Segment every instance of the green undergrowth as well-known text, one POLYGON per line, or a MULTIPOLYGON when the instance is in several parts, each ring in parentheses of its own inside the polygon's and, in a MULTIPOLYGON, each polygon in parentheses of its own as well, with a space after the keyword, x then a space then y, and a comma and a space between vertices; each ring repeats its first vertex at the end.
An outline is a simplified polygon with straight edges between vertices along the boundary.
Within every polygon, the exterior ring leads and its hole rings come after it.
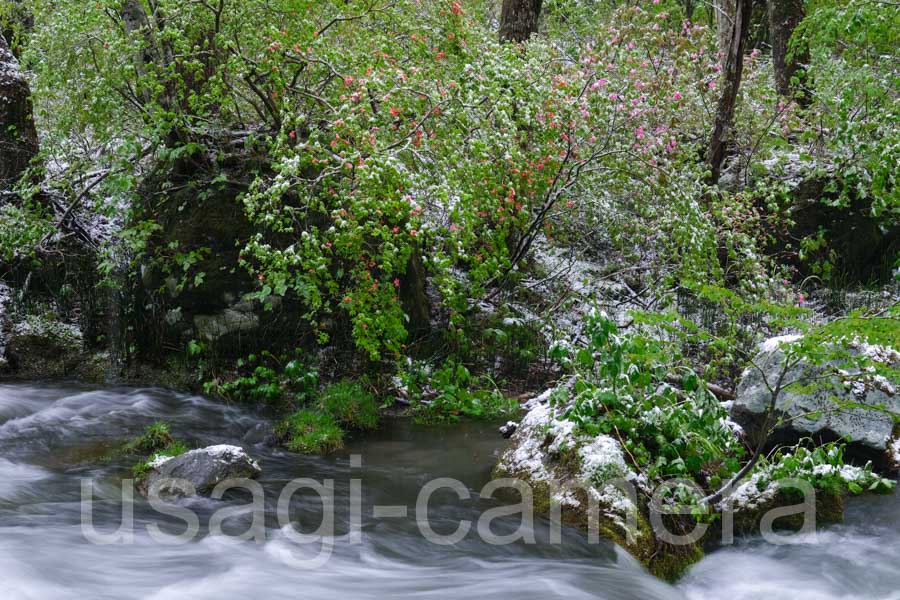
POLYGON ((363 387, 360 383, 348 380, 343 380, 325 388, 321 395, 319 402, 322 411, 332 417, 347 429, 370 430, 377 427, 379 420, 379 408, 374 395, 363 387))
POLYGON ((410 363, 406 369, 402 371, 400 377, 409 394, 411 401, 411 413, 418 422, 432 423, 458 420, 462 418, 481 420, 497 420, 514 416, 518 410, 518 402, 504 395, 495 382, 488 375, 473 375, 465 365, 450 360, 435 369, 419 363, 410 363))
POLYGON ((287 417, 276 425, 275 432, 278 437, 285 446, 292 451, 302 453, 325 454, 339 449, 343 446, 344 432, 334 417, 328 413, 309 409, 301 409, 287 417))
MULTIPOLYGON (((264 352, 238 360, 231 371, 220 372, 203 384, 204 393, 235 403, 252 404, 272 410, 283 417, 276 429, 277 438, 289 448, 300 452, 327 453, 340 448, 347 433, 371 431, 379 426, 382 409, 391 406, 394 390, 387 390, 381 380, 362 374, 357 379, 347 378, 326 384, 321 381, 318 369, 310 364, 299 349, 291 355, 280 355, 264 352), (379 398, 382 394, 389 399, 383 403, 379 398)), ((496 382, 486 374, 474 374, 453 356, 435 367, 413 360, 401 361, 395 380, 407 393, 411 403, 409 414, 419 422, 434 423, 464 419, 491 420, 513 417, 518 410, 518 403, 504 394, 496 382)), ((195 353, 201 373, 207 369, 200 347, 195 353)), ((500 334, 493 332, 488 337, 495 339, 500 334)))
MULTIPOLYGON (((695 525, 711 525, 713 532, 721 521, 720 505, 724 502, 738 514, 738 531, 752 532, 767 509, 801 503, 800 492, 780 483, 799 480, 808 483, 821 499, 823 523, 842 520, 842 496, 891 492, 897 483, 874 472, 871 464, 856 466, 844 462, 845 441, 816 445, 809 439, 763 456, 721 501, 712 495, 725 487, 752 457, 730 424, 729 413, 679 351, 683 341, 672 329, 668 340, 634 328, 624 332, 606 315, 596 310, 588 319, 585 345, 560 347, 553 352, 570 375, 571 384, 552 391, 546 411, 546 422, 532 422, 528 425, 542 444, 543 460, 554 470, 553 477, 586 482, 602 493, 608 481, 631 476, 639 482, 638 508, 642 519, 650 518, 647 502, 650 492, 670 482, 660 499, 666 511, 679 514, 672 524, 679 530, 691 531, 695 525), (602 440, 596 447, 605 450, 584 453, 585 449, 602 440), (612 448, 621 449, 621 458, 617 460, 612 448)), ((637 547, 624 546, 656 575, 673 580, 702 555, 701 547, 678 549, 648 538, 637 547)), ((811 349, 825 347, 831 330, 843 335, 843 328, 832 324, 826 329, 810 327, 806 336, 817 338, 811 349)), ((881 323, 868 323, 872 339, 878 339, 881 323)), ((698 329, 687 328, 689 337, 702 334, 698 329)), ((635 322, 646 326, 648 320, 635 316, 635 322)), ((603 534, 618 541, 615 530, 603 534)), ((816 382, 801 381, 791 385, 812 385, 816 382)), ((811 362, 816 355, 802 355, 811 362)), ((664 322, 656 319, 654 328, 664 322)))

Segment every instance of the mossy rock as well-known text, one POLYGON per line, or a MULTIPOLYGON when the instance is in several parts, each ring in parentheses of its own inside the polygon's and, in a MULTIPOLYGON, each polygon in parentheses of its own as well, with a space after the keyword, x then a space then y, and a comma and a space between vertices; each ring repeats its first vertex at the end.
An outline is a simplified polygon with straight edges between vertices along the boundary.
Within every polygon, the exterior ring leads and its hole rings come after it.
POLYGON ((85 365, 81 332, 75 326, 66 324, 49 317, 28 316, 23 320, 13 325, 10 330, 4 356, 13 377, 19 379, 48 379, 77 378, 85 365))
MULTIPOLYGON (((754 508, 735 511, 734 516, 734 534, 745 536, 756 535, 760 533, 762 519, 770 510, 802 504, 802 499, 784 491, 780 491, 770 500, 754 508)), ((816 496, 815 520, 817 526, 840 523, 844 521, 844 503, 842 495, 817 491, 816 496)), ((804 513, 797 513, 776 519, 774 525, 777 529, 787 531, 799 531, 804 525, 804 513)), ((721 527, 717 527, 716 535, 709 537, 720 537, 721 527)))
MULTIPOLYGON (((596 526, 596 530, 600 537, 617 544, 647 568, 652 575, 666 581, 675 582, 694 564, 700 561, 704 555, 702 540, 697 543, 679 546, 668 544, 658 539, 649 520, 649 512, 646 504, 641 504, 636 515, 637 531, 630 541, 623 526, 612 518, 600 512, 596 526)), ((578 506, 562 507, 560 514, 562 523, 582 531, 590 531, 589 512, 581 507, 590 506, 586 490, 573 479, 560 482, 560 489, 571 493, 578 506)), ((510 472, 498 466, 491 474, 494 479, 507 478, 518 479, 528 483, 532 490, 535 516, 550 517, 553 499, 550 484, 545 481, 531 481, 527 473, 510 472)), ((511 503, 520 501, 516 494, 505 492, 498 497, 511 503)))

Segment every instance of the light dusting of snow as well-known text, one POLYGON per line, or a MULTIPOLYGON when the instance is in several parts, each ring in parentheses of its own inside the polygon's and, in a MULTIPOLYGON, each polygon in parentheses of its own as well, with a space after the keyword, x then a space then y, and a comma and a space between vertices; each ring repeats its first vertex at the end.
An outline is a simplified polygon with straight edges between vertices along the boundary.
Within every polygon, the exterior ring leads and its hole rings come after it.
POLYGON ((767 476, 763 473, 756 473, 747 480, 734 489, 721 504, 726 504, 735 509, 753 509, 765 504, 774 499, 778 489, 776 483, 770 482, 760 492, 759 487, 761 480, 767 476))
POLYGON ((148 464, 152 469, 158 469, 164 465, 167 462, 173 458, 172 456, 161 455, 157 454, 153 458, 148 464))
POLYGON ((245 459, 252 463, 256 464, 246 453, 243 449, 237 446, 224 444, 217 445, 191 451, 190 453, 199 453, 206 454, 214 458, 219 460, 236 461, 245 459))
POLYGON ((900 466, 900 437, 896 438, 889 446, 890 455, 895 465, 900 466))
POLYGON ((864 356, 875 362, 888 365, 893 365, 900 364, 900 353, 892 347, 865 343, 856 339, 849 344, 851 348, 856 349, 864 356))
POLYGON ((760 350, 763 352, 772 352, 779 349, 784 344, 790 344, 802 338, 800 335, 785 335, 766 339, 760 346, 760 350))

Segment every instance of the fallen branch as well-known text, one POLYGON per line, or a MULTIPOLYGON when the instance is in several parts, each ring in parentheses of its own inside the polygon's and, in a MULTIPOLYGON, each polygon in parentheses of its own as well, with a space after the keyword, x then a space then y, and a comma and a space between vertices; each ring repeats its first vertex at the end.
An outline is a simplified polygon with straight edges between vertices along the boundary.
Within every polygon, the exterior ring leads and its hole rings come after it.
MULTIPOLYGON (((735 400, 735 392, 726 389, 714 383, 706 382, 706 389, 717 398, 721 401, 735 400)), ((680 384, 681 380, 676 374, 669 374, 666 378, 666 382, 673 384, 680 384)))

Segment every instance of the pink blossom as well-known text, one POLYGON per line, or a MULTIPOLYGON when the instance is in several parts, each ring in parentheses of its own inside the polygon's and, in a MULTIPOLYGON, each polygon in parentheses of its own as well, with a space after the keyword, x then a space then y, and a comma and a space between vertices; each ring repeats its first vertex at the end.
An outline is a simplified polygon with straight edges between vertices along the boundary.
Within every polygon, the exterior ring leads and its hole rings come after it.
POLYGON ((672 96, 675 101, 679 101, 682 99, 682 95, 681 93, 676 91, 672 96))

